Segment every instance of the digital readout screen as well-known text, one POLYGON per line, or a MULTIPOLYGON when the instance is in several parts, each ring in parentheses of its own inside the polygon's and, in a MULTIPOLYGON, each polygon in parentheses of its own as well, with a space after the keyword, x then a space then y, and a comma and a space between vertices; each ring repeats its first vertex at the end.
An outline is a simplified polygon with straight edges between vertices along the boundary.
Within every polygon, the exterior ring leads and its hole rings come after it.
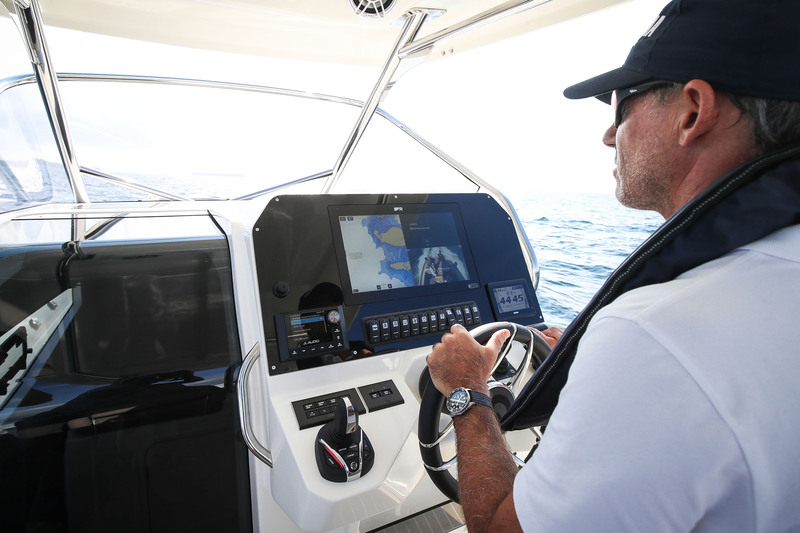
POLYGON ((501 287, 496 287, 492 289, 492 295, 495 301, 496 307, 500 314, 512 313, 530 309, 530 304, 528 300, 524 286, 520 284, 501 287))
POLYGON ((288 342, 289 348, 301 348, 311 345, 329 342, 334 338, 331 329, 324 316, 324 311, 317 311, 315 312, 310 312, 291 314, 285 317, 288 342))

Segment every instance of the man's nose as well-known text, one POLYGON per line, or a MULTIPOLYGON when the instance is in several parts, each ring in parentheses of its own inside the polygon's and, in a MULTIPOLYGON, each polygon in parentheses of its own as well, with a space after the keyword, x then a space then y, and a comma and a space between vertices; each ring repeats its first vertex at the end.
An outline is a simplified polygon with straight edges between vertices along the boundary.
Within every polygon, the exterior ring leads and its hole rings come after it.
POLYGON ((615 148, 616 144, 616 136, 617 128, 612 124, 605 132, 602 138, 603 143, 609 147, 615 148))

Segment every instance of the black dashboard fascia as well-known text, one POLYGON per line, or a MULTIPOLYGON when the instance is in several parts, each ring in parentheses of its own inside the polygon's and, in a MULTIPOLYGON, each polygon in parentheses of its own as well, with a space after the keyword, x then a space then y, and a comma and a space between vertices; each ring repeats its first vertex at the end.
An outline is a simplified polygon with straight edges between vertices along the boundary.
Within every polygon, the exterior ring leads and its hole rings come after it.
MULTIPOLYGON (((360 359, 372 355, 434 344, 434 337, 400 339, 375 347, 366 342, 362 319, 372 316, 399 313, 412 309, 443 307, 459 302, 476 302, 484 323, 497 320, 486 288, 489 283, 523 279, 531 295, 536 298, 512 219, 493 197, 479 193, 455 194, 421 194, 283 195, 272 198, 255 224, 253 234, 256 268, 269 374, 273 375, 360 359), (470 250, 473 283, 444 292, 382 291, 381 299, 347 303, 343 281, 346 276, 336 258, 336 230, 331 224, 332 209, 363 209, 366 205, 381 210, 389 206, 405 206, 419 204, 429 207, 446 204, 457 206, 463 223, 464 241, 470 250), (288 361, 280 360, 274 316, 329 306, 342 306, 349 350, 288 361)), ((531 325, 541 321, 541 316, 517 316, 518 322, 531 325)))

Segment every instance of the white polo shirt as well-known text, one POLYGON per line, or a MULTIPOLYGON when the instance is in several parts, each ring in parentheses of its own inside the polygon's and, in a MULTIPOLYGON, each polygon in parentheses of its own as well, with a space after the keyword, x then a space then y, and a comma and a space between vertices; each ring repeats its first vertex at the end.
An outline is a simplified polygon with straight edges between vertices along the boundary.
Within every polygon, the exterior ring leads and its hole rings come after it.
POLYGON ((530 463, 517 475, 514 488, 515 509, 525 532, 629 531, 642 532, 683 531, 734 531, 773 532, 800 530, 800 226, 791 226, 687 272, 672 281, 627 292, 595 315, 582 339, 567 382, 541 444, 530 463))

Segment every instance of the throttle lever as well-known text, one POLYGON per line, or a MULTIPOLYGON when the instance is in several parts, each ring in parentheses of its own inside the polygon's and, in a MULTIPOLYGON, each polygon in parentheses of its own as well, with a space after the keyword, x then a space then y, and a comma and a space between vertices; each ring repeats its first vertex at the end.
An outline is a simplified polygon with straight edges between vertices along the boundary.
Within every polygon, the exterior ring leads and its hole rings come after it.
POLYGON ((337 434, 343 437, 354 432, 358 427, 358 414, 349 397, 345 396, 338 399, 334 415, 334 429, 337 434))
POLYGON ((347 482, 355 480, 366 474, 372 467, 374 463, 374 455, 371 443, 366 435, 358 424, 358 413, 349 397, 345 396, 337 399, 336 409, 334 415, 334 419, 323 426, 318 432, 315 447, 316 461, 321 474, 324 479, 335 482, 347 482))

